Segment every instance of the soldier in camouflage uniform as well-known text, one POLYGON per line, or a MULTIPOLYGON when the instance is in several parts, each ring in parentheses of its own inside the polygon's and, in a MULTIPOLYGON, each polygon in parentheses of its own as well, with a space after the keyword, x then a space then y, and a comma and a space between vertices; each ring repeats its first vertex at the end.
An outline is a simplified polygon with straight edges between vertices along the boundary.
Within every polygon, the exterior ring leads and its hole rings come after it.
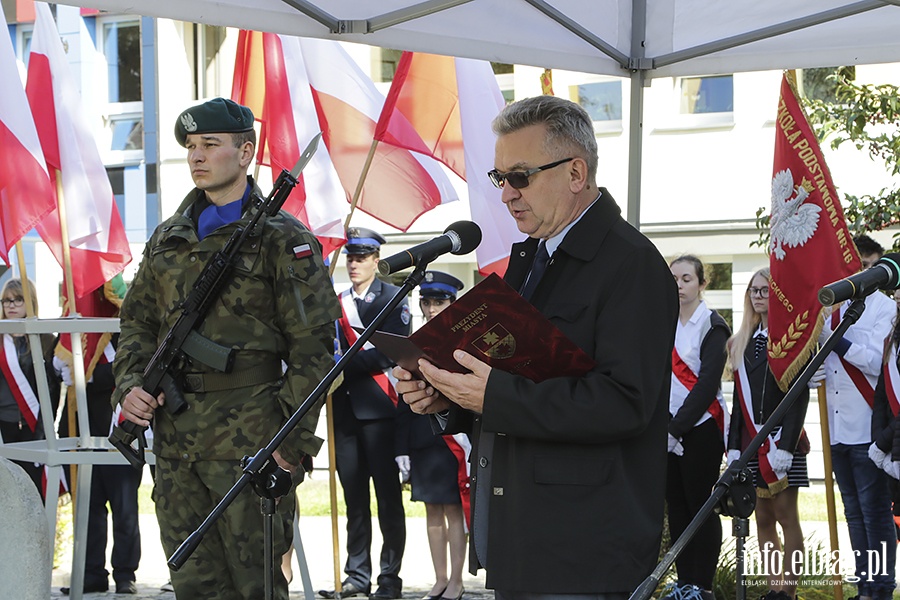
MULTIPOLYGON (((176 123, 175 136, 188 151, 188 161, 196 188, 187 195, 175 215, 158 226, 145 247, 142 262, 121 308, 121 336, 114 368, 117 386, 112 402, 120 402, 126 419, 146 427, 155 416, 153 448, 157 463, 153 493, 163 546, 168 556, 195 530, 241 475, 240 459, 263 448, 331 368, 335 320, 341 314, 316 239, 298 220, 285 212, 263 219, 242 248, 239 264, 197 332, 209 340, 237 351, 233 370, 226 375, 192 358, 183 381, 188 409, 175 417, 157 408, 165 402, 142 389, 142 374, 156 348, 180 314, 179 308, 207 261, 251 215, 244 213, 254 183, 246 171, 254 156, 255 138, 252 111, 231 101, 218 98, 183 112, 176 123)), ((170 574, 177 598, 258 599, 264 595, 264 538, 258 497, 249 487, 244 489, 181 569, 170 574)), ((304 455, 316 455, 322 442, 314 434, 321 403, 313 407, 274 455, 281 467, 296 469, 304 455)), ((275 557, 287 552, 292 539, 293 501, 280 502, 275 520, 275 557)), ((275 569, 275 598, 287 599, 287 583, 279 569, 275 569)))

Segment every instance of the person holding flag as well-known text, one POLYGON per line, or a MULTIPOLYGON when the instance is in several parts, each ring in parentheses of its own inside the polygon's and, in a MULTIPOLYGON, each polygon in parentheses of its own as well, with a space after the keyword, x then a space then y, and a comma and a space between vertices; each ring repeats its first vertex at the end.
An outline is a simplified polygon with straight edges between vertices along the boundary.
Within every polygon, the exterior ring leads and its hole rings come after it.
MULTIPOLYGON (((112 517, 112 548, 109 560, 117 594, 137 594, 136 573, 141 559, 141 537, 139 523, 138 492, 144 470, 137 470, 128 465, 98 464, 93 467, 89 505, 83 593, 108 591, 110 572, 106 569, 109 513, 112 517)), ((119 334, 88 334, 85 361, 86 394, 90 435, 106 438, 120 417, 120 411, 114 411, 110 401, 115 385, 112 367, 119 334)), ((125 282, 120 274, 86 297, 78 299, 80 312, 85 316, 100 316, 117 317, 125 292, 125 282)), ((52 363, 67 387, 75 386, 72 377, 73 357, 70 349, 59 344, 52 363)), ((62 418, 59 427, 59 437, 78 436, 77 431, 70 434, 68 419, 62 418)), ((71 588, 63 586, 60 591, 67 596, 71 588)), ((74 402, 74 395, 69 394, 69 399, 74 402)))
MULTIPOLYGON (((672 260, 670 267, 679 290, 680 312, 673 350, 672 384, 669 401, 668 450, 668 463, 666 496, 670 537, 674 541, 680 536, 705 502, 718 477, 725 446, 724 428, 728 413, 721 390, 721 380, 726 360, 725 346, 730 334, 727 323, 716 311, 708 308, 701 295, 707 284, 703 264, 696 256, 684 255, 672 260)), ((676 559, 678 578, 664 599, 696 597, 701 600, 713 599, 712 587, 722 540, 721 522, 718 515, 711 515, 676 559)))
MULTIPOLYGON (((833 471, 840 491, 855 561, 856 584, 861 598, 887 599, 892 597, 895 584, 896 537, 891 507, 891 496, 886 473, 869 459, 869 450, 873 441, 873 408, 876 384, 883 368, 884 340, 889 336, 896 313, 896 304, 884 294, 876 292, 866 297, 866 307, 858 321, 849 327, 823 364, 833 471), (870 574, 870 553, 884 553, 885 569, 870 574)), ((884 253, 884 248, 869 236, 861 235, 853 239, 860 256, 863 269, 870 268, 884 253)), ((837 327, 849 304, 845 303, 826 312, 819 342, 823 344, 837 327)))
MULTIPOLYGON (((399 473, 395 458, 398 397, 387 372, 395 363, 368 342, 346 365, 343 382, 333 393, 334 428, 336 467, 343 489, 347 513, 347 558, 344 570, 348 578, 342 582, 341 597, 369 596, 372 572, 371 544, 372 540, 372 520, 370 506, 370 481, 374 486, 377 502, 379 524, 383 538, 377 587, 370 597, 380 600, 401 598, 403 581, 399 576, 406 540, 406 528, 399 473)), ((398 288, 375 277, 381 246, 386 240, 377 232, 363 227, 349 227, 346 232, 347 243, 344 250, 351 287, 340 294, 342 314, 339 323, 341 350, 345 353, 358 339, 357 330, 368 326, 395 295, 398 288)), ((410 315, 408 302, 405 297, 382 324, 380 330, 404 336, 410 334, 410 315)), ((326 598, 335 598, 335 591, 319 590, 319 595, 326 598)))
MULTIPOLYGON (((784 567, 780 575, 771 577, 765 600, 794 600, 799 574, 794 574, 791 567, 794 552, 803 550, 803 537, 798 508, 798 487, 809 487, 806 459, 810 445, 802 429, 809 400, 809 390, 805 387, 783 420, 747 465, 753 475, 753 484, 757 488, 756 519, 759 549, 782 552, 784 567), (783 547, 775 525, 781 525, 784 537, 783 547)), ((728 437, 728 463, 736 461, 786 395, 778 385, 767 359, 767 347, 769 331, 770 269, 764 268, 754 273, 745 292, 743 319, 740 327, 727 344, 729 364, 734 373, 734 397, 728 437)))

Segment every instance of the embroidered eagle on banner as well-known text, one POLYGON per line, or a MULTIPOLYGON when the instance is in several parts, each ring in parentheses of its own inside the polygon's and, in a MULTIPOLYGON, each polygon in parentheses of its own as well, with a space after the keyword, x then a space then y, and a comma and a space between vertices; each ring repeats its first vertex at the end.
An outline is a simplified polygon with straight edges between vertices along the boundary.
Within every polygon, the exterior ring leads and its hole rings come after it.
POLYGON ((770 226, 770 238, 769 250, 776 259, 783 260, 787 254, 785 248, 801 247, 814 235, 817 228, 821 207, 815 204, 805 202, 809 196, 810 183, 806 181, 796 187, 790 169, 786 169, 775 174, 772 183, 772 206, 770 226))

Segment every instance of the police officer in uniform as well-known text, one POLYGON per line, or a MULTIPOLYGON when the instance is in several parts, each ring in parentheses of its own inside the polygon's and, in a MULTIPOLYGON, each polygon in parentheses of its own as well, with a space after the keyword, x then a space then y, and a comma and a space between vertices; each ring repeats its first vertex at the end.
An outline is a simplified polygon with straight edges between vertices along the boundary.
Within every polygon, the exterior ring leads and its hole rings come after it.
MULTIPOLYGON (((161 340, 177 320, 181 306, 210 257, 223 248, 238 227, 246 227, 253 215, 251 193, 263 195, 246 172, 255 155, 254 118, 250 109, 227 99, 217 98, 182 112, 175 125, 176 140, 187 149, 187 161, 195 186, 173 215, 158 226, 146 245, 140 266, 121 307, 121 334, 114 366, 116 386, 112 401, 121 404, 124 418, 143 427, 153 422, 156 462, 153 496, 165 553, 170 556, 222 499, 242 473, 240 461, 266 445, 333 366, 334 321, 340 313, 318 241, 300 221, 284 211, 261 219, 241 248, 238 262, 197 332, 205 340, 200 347, 216 346, 234 353, 233 369, 220 371, 208 351, 194 352, 187 363, 182 384, 187 409, 175 416, 157 408, 170 399, 143 389, 143 372, 161 340)), ((180 570, 170 573, 177 598, 229 600, 255 600, 264 596, 264 537, 258 497, 249 486, 239 494, 180 570)), ((312 408, 273 455, 279 465, 296 473, 304 455, 316 455, 322 442, 314 435, 321 403, 312 408)), ((274 554, 282 556, 291 544, 294 502, 279 502, 274 522, 274 554)), ((280 569, 275 569, 275 598, 288 599, 287 583, 280 569)))
MULTIPOLYGON (((344 570, 347 577, 342 583, 342 598, 370 594, 372 565, 371 555, 372 523, 370 509, 370 480, 374 483, 380 527, 383 539, 376 590, 370 597, 380 600, 399 598, 403 589, 399 575, 406 537, 405 520, 398 467, 394 459, 398 397, 387 374, 394 363, 368 343, 346 366, 343 382, 333 394, 336 466, 342 484, 347 512, 347 559, 344 570)), ((398 288, 375 277, 380 247, 386 240, 374 230, 353 226, 347 230, 346 258, 351 288, 340 294, 342 313, 339 330, 341 349, 345 352, 359 337, 354 329, 368 326, 397 292, 398 288)), ((410 334, 410 314, 408 304, 405 298, 382 324, 379 330, 402 335, 410 334)), ((320 590, 320 595, 327 598, 334 597, 334 591, 320 590)))
MULTIPOLYGON (((414 414, 406 403, 401 403, 399 410, 399 430, 396 459, 403 479, 410 481, 412 501, 425 502, 426 529, 435 575, 435 583, 423 600, 460 600, 464 592, 462 580, 467 546, 465 517, 469 506, 468 458, 472 443, 464 432, 449 436, 435 435, 429 416, 414 414)), ((419 285, 420 295, 419 305, 427 323, 455 301, 464 284, 457 278, 447 273, 429 270, 425 272, 423 282, 419 285)))

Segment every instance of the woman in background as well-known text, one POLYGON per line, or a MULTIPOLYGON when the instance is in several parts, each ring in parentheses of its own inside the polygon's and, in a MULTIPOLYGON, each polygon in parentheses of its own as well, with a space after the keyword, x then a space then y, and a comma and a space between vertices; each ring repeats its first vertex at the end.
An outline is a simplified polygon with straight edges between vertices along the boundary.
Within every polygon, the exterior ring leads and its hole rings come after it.
MULTIPOLYGON (((411 482, 412 500, 425 502, 427 535, 435 573, 435 583, 423 600, 460 600, 464 592, 462 577, 467 545, 465 519, 468 513, 468 483, 467 462, 470 445, 466 435, 438 436, 433 433, 429 416, 414 414, 406 403, 400 402, 398 406, 398 434, 396 458, 403 480, 411 482), (450 567, 449 578, 447 571, 448 548, 450 567)), ((420 307, 427 322, 449 306, 463 287, 462 282, 448 274, 436 271, 427 271, 420 287, 420 307)))
MULTIPOLYGON (((42 417, 39 404, 35 370, 28 337, 22 334, 3 334, 0 349, 0 433, 5 444, 45 439, 42 417)), ((24 319, 28 314, 21 280, 15 278, 7 281, 0 292, 3 319, 24 319)), ((42 354, 38 359, 44 361, 51 402, 55 413, 59 393, 59 385, 52 367, 52 359, 55 340, 51 334, 41 334, 42 354)), ((34 462, 12 461, 22 467, 33 481, 43 498, 43 466, 34 462)), ((31 314, 37 316, 38 310, 36 290, 32 281, 26 280, 30 296, 31 314)))
MULTIPOLYGON (((725 447, 724 428, 728 415, 721 389, 721 382, 726 360, 725 348, 730 332, 725 320, 715 311, 707 307, 701 296, 707 284, 703 264, 696 256, 684 255, 672 260, 670 267, 678 287, 680 311, 672 357, 672 379, 669 408, 671 418, 668 427, 668 468, 666 498, 671 541, 677 540, 708 498, 718 478, 725 447)), ((663 600, 690 598, 709 600, 714 598, 712 587, 722 540, 722 527, 718 515, 710 515, 676 559, 678 579, 663 600)))
MULTIPOLYGON (((798 509, 798 489, 809 486, 806 461, 809 444, 802 429, 809 398, 809 389, 805 387, 786 414, 780 427, 776 428, 748 465, 757 491, 756 516, 758 544, 761 551, 780 551, 783 558, 782 574, 771 576, 765 600, 794 600, 799 574, 793 573, 791 557, 798 551, 803 552, 803 538, 798 509), (784 541, 783 548, 776 528, 777 523, 781 525, 784 541)), ((743 319, 739 330, 729 341, 727 346, 729 362, 734 372, 734 398, 728 440, 728 463, 736 460, 785 396, 769 367, 767 357, 769 290, 770 271, 767 267, 754 273, 745 293, 743 319)))

